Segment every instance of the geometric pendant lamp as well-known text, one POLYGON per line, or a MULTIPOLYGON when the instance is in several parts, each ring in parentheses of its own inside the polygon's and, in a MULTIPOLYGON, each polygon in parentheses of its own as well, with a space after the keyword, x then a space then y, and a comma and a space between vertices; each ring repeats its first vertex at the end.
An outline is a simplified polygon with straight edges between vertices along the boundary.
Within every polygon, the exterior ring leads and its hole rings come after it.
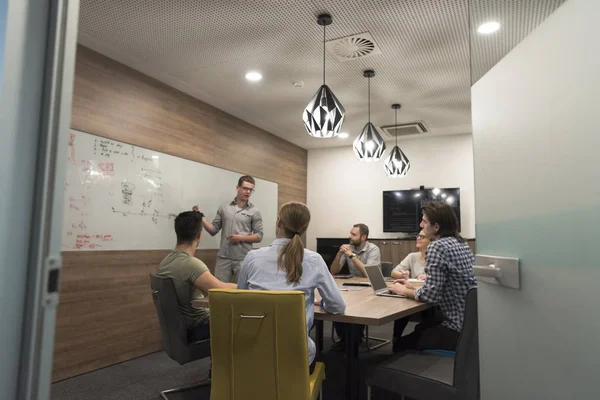
POLYGON ((359 160, 369 162, 381 160, 386 147, 385 142, 375 127, 370 120, 370 80, 376 73, 372 70, 366 70, 363 74, 364 77, 368 78, 368 122, 364 127, 360 135, 354 140, 353 147, 354 151, 359 160))
MULTIPOLYGON (((401 178, 405 176, 408 172, 410 168, 410 162, 406 156, 398 146, 397 143, 397 134, 396 137, 396 144, 386 159, 384 163, 384 169, 389 178, 401 178)), ((400 104, 393 104, 392 107, 395 111, 395 126, 397 126, 397 111, 401 108, 400 104)))
POLYGON ((318 16, 317 23, 323 27, 323 84, 316 93, 303 112, 302 117, 305 127, 309 135, 319 138, 329 138, 337 136, 340 132, 345 116, 345 109, 331 90, 325 83, 325 32, 326 26, 332 24, 332 17, 328 14, 322 14, 318 16))

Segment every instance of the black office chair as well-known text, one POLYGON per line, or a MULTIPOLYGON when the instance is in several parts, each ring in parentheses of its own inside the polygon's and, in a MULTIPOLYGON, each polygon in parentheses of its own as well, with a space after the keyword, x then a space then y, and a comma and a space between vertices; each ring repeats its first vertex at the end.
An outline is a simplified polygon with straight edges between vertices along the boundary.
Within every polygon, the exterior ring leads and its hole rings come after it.
POLYGON ((394 267, 392 262, 381 261, 381 268, 383 276, 387 278, 391 277, 391 273, 394 267))
MULTIPOLYGON (((210 357, 210 340, 205 340, 193 342, 188 341, 186 325, 180 312, 174 284, 172 278, 160 276, 155 274, 150 274, 150 278, 153 300, 157 313, 161 329, 162 342, 164 350, 170 358, 183 365, 189 362, 208 357, 210 357)), ((168 400, 167 394, 183 391, 194 388, 210 385, 210 380, 207 381, 182 387, 162 391, 161 395, 163 399, 168 400)))
POLYGON ((368 389, 368 399, 371 400, 371 392, 373 387, 380 388, 412 399, 421 400, 435 399, 440 400, 478 400, 480 395, 479 384, 479 361, 477 299, 477 288, 471 288, 466 295, 465 314, 462 331, 458 343, 455 358, 415 351, 407 351, 397 354, 368 371, 366 381, 368 389))

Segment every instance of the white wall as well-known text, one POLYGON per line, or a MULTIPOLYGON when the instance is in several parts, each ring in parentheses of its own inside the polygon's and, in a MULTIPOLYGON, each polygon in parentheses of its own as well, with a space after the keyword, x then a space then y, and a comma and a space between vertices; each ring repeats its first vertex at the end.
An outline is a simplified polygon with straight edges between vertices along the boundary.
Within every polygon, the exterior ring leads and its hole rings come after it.
MULTIPOLYGON (((370 229, 370 236, 374 238, 397 237, 399 234, 383 233, 383 191, 416 188, 422 185, 428 187, 459 187, 461 191, 461 219, 463 237, 475 238, 472 135, 453 136, 402 140, 399 145, 411 162, 411 169, 406 177, 393 179, 387 177, 383 169, 383 161, 375 163, 367 163, 359 161, 350 147, 319 149, 310 149, 308 154, 307 201, 312 217, 307 236, 307 247, 315 250, 317 237, 346 237, 353 224, 361 222, 367 224, 370 229)), ((395 145, 391 141, 388 145, 390 149, 395 145)))
POLYGON ((598 311, 600 268, 596 249, 600 219, 600 169, 598 165, 600 97, 600 44, 597 31, 600 2, 596 0, 568 0, 472 87, 472 100, 478 253, 520 258, 521 289, 517 291, 480 282, 478 295, 481 384, 481 398, 486 400, 575 399, 600 399, 598 338, 600 334, 598 311))

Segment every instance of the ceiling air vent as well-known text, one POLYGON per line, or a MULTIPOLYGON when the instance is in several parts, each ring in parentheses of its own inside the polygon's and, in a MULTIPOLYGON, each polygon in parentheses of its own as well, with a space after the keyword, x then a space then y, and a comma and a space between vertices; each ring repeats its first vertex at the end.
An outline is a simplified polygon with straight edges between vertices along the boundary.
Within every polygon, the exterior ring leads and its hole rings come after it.
POLYGON ((398 137, 417 134, 427 133, 428 131, 425 125, 422 121, 408 123, 395 125, 381 126, 380 129, 383 133, 385 139, 394 139, 397 135, 398 137))
POLYGON ((367 32, 355 35, 333 40, 326 42, 326 48, 329 53, 334 56, 340 61, 349 61, 374 55, 381 54, 381 50, 379 49, 370 33, 367 32))

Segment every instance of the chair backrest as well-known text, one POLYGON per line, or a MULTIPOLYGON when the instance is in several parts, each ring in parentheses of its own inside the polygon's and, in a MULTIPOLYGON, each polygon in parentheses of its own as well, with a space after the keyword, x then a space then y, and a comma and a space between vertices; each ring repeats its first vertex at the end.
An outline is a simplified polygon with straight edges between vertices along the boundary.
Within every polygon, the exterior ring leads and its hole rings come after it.
POLYGON ((473 287, 467 292, 465 304, 464 318, 462 330, 458 341, 454 366, 454 386, 459 393, 461 399, 470 400, 474 400, 479 399, 479 354, 478 331, 478 323, 477 288, 473 287))
POLYGON ((393 262, 383 261, 381 263, 381 269, 384 277, 391 277, 391 273, 393 269, 393 262))
POLYGON ((263 291, 227 289, 214 289, 210 291, 212 373, 211 384, 211 400, 235 400, 250 399, 273 400, 279 399, 294 400, 305 400, 309 398, 309 376, 307 335, 304 293, 299 291, 263 291))
POLYGON ((182 316, 180 311, 175 287, 172 278, 154 274, 150 274, 150 278, 153 300, 159 320, 164 351, 173 359, 181 364, 191 361, 189 354, 188 347, 187 330, 182 316))

